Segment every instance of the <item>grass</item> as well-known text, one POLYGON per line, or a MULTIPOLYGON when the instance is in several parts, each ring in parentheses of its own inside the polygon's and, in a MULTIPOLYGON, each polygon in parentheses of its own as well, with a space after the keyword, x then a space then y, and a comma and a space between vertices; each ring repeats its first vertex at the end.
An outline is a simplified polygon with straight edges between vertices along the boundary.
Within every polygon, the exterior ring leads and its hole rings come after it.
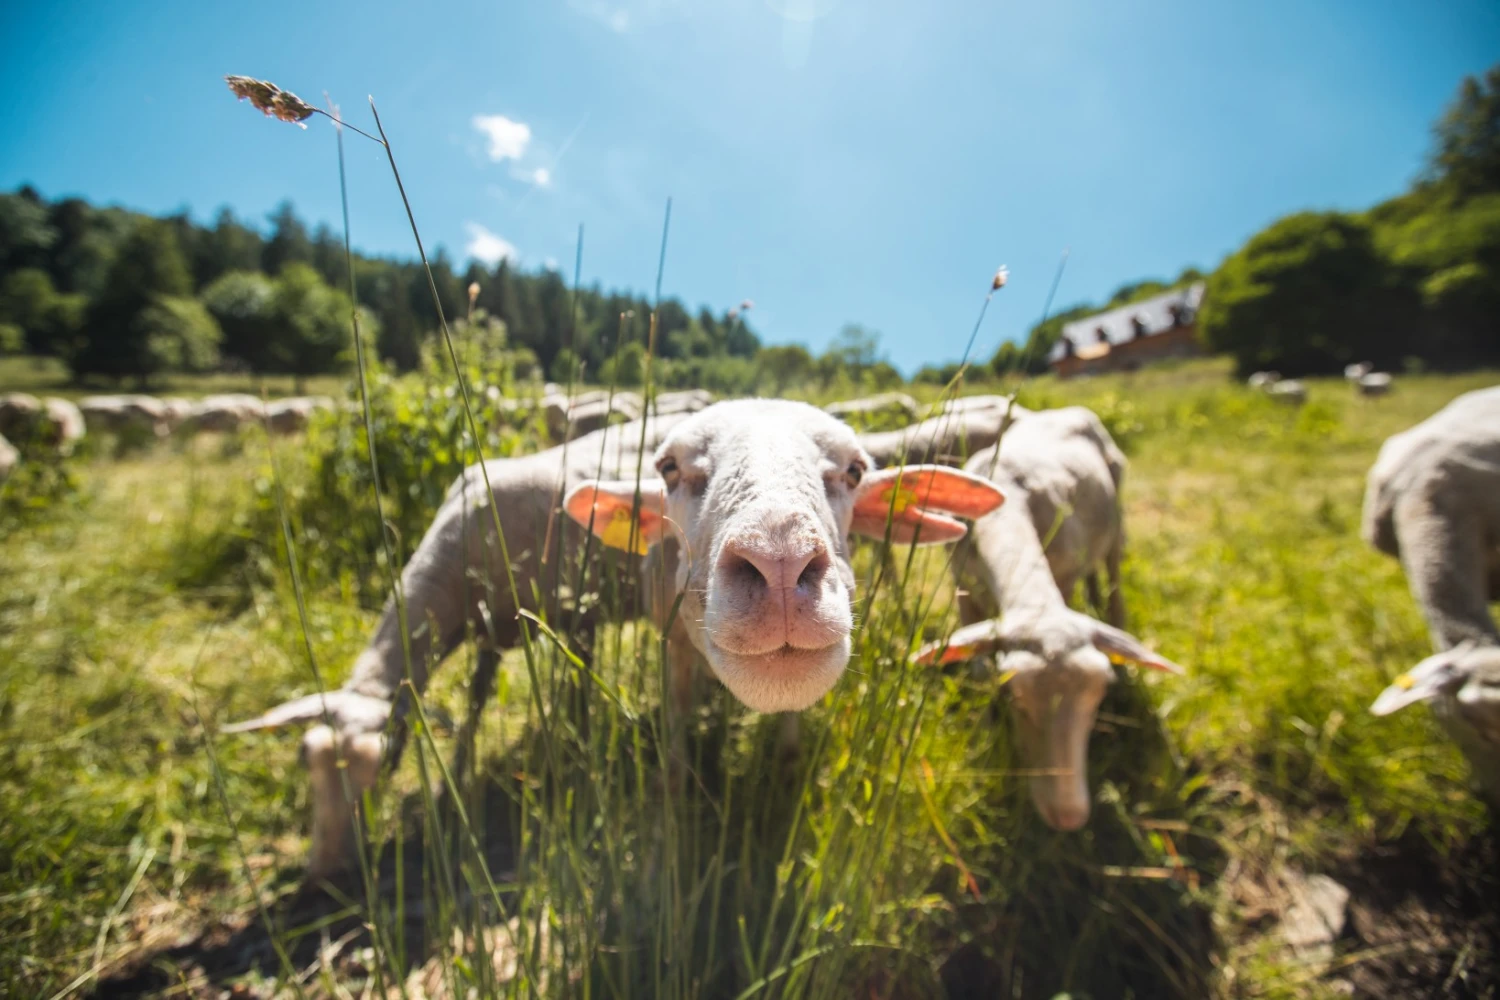
POLYGON ((1377 720, 1364 710, 1383 684, 1426 654, 1429 639, 1397 565, 1357 538, 1363 478, 1381 441, 1495 375, 1407 377, 1389 399, 1355 399, 1341 382, 1313 382, 1309 405, 1291 411, 1234 384, 1216 361, 1126 375, 1022 387, 1026 405, 1086 404, 1100 413, 1128 451, 1126 592, 1132 630, 1189 668, 1189 676, 1117 683, 1091 751, 1099 808, 1083 834, 1052 834, 1030 812, 992 683, 906 670, 902 656, 922 630, 939 631, 951 597, 940 554, 894 552, 897 575, 871 588, 883 560, 868 548, 857 559, 862 594, 874 593, 849 676, 807 720, 803 756, 790 771, 774 755, 775 726, 713 695, 692 728, 696 780, 673 795, 662 790, 659 638, 631 621, 599 632, 585 676, 544 639, 507 656, 478 740, 488 766, 466 797, 468 823, 436 792, 466 708, 467 653, 438 674, 403 765, 372 819, 381 855, 370 879, 312 917, 296 887, 304 844, 305 785, 290 737, 214 738, 215 728, 309 689, 308 652, 335 683, 374 622, 351 578, 317 578, 300 622, 284 558, 203 571, 267 476, 266 446, 168 448, 81 467, 83 498, 0 538, 0 994, 45 996, 131 971, 147 993, 206 995, 208 978, 237 978, 253 991, 290 995, 429 994, 625 996, 860 995, 1159 996, 1321 996, 1332 987, 1285 952, 1248 900, 1287 866, 1341 872, 1392 849, 1457 860, 1490 822, 1465 789, 1464 762, 1420 709, 1377 720), (249 952, 255 940, 280 942, 294 974, 273 954, 236 966, 219 940, 249 952), (280 927, 265 936, 256 901, 280 927))

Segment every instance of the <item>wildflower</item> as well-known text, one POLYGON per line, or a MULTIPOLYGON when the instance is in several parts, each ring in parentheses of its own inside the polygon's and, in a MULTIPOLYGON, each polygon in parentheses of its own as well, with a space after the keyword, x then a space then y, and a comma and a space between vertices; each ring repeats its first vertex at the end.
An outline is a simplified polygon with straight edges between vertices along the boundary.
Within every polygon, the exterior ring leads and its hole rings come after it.
POLYGON ((317 110, 291 92, 283 90, 270 82, 242 76, 229 75, 224 78, 232 92, 241 100, 249 100, 252 105, 268 116, 305 128, 304 120, 312 115, 317 110))
POLYGON ((998 290, 1006 285, 1008 278, 1008 268, 1002 265, 997 271, 992 282, 992 291, 998 290))
POLYGON ((480 286, 478 282, 471 282, 468 288, 468 296, 471 307, 475 303, 480 292, 480 286))

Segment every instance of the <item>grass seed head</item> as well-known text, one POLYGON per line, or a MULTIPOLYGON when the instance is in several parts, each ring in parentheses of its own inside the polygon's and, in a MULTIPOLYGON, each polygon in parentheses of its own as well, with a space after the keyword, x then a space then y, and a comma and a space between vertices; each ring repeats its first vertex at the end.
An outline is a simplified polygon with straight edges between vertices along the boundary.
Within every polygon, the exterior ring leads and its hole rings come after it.
POLYGON ((249 100, 252 105, 267 115, 305 128, 304 120, 312 115, 316 109, 291 92, 283 90, 270 82, 242 76, 229 75, 224 78, 232 92, 241 100, 249 100))
POLYGON ((996 291, 1004 287, 1008 280, 1008 268, 1003 265, 998 268, 992 281, 991 291, 996 291))

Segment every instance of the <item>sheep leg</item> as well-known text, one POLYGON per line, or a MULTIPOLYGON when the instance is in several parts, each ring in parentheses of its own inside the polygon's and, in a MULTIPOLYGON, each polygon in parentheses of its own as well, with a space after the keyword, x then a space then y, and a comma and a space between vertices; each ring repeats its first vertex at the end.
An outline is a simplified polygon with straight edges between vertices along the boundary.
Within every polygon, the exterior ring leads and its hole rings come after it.
POLYGON ((1118 535, 1106 554, 1106 575, 1108 586, 1106 622, 1123 630, 1126 626, 1126 614, 1121 583, 1121 568, 1123 557, 1123 541, 1118 535))
POLYGON ((1437 649, 1448 649, 1469 638, 1486 644, 1500 641, 1500 632, 1490 617, 1487 602, 1487 575, 1485 538, 1476 510, 1466 509, 1463 502, 1446 503, 1440 490, 1410 492, 1400 500, 1395 514, 1401 558, 1412 592, 1424 612, 1437 649))
POLYGON ((1085 577, 1085 592, 1090 611, 1096 616, 1102 616, 1104 609, 1104 601, 1099 574, 1097 570, 1092 570, 1085 577))

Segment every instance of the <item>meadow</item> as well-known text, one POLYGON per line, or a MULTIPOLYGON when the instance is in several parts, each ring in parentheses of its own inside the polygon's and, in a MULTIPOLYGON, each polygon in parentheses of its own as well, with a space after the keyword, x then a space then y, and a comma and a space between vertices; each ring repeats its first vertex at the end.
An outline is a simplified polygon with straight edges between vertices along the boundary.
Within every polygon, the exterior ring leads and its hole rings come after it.
MULTIPOLYGON (((455 655, 427 691, 398 773, 370 811, 371 849, 359 874, 331 886, 302 885, 308 793, 293 735, 221 736, 219 727, 341 679, 372 627, 389 577, 470 448, 451 387, 408 398, 400 387, 431 373, 376 380, 377 421, 401 446, 384 455, 392 556, 385 555, 354 416, 331 416, 302 439, 200 438, 117 455, 96 447, 71 463, 77 488, 0 526, 0 993, 15 996, 517 996, 1494 997, 1500 989, 1500 893, 1493 817, 1467 792, 1464 761, 1421 708, 1377 720, 1365 711, 1377 692, 1431 649, 1399 565, 1358 538, 1364 477, 1382 441, 1500 374, 1409 375, 1388 398, 1357 398, 1342 381, 1313 380, 1307 405, 1291 409, 1241 386, 1217 359, 1069 382, 1037 377, 1017 386, 1027 407, 1081 404, 1095 408, 1127 453, 1125 599, 1132 631, 1189 670, 1184 678, 1120 671, 1090 748, 1096 814, 1081 833, 1050 832, 1030 808, 997 678, 907 666, 907 653, 954 621, 944 552, 865 546, 857 553, 861 622, 850 672, 805 720, 802 754, 790 764, 775 754, 775 725, 715 691, 691 724, 692 781, 676 786, 661 751, 661 638, 624 609, 583 648, 566 622, 552 622, 504 659, 490 707, 469 718, 470 646, 455 655), (1350 926, 1329 952, 1298 951, 1280 931, 1302 874, 1328 873, 1351 891, 1350 926)), ((539 447, 537 421, 482 412, 487 458, 539 447)), ((611 564, 574 591, 611 603, 611 564)), ((34 389, 49 376, 5 368, 0 389, 34 389)))

